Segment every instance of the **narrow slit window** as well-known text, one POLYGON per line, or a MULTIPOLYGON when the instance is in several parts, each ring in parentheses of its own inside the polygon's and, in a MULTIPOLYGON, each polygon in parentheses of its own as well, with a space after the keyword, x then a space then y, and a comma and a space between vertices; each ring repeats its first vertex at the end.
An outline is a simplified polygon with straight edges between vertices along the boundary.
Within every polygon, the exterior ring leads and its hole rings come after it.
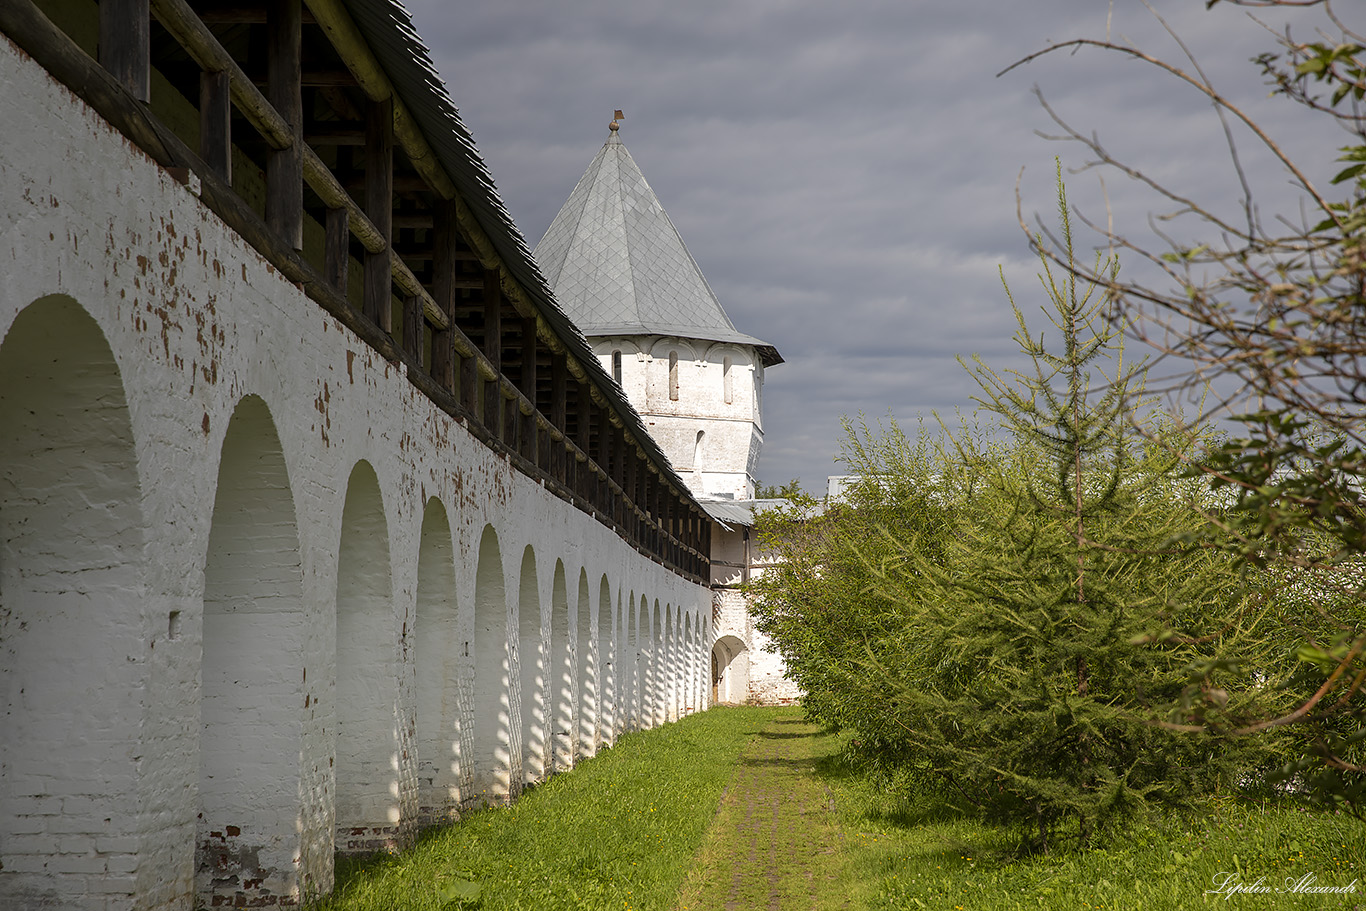
POLYGON ((669 396, 670 400, 677 401, 679 398, 679 379, 678 356, 677 351, 671 351, 669 357, 669 396))
POLYGON ((619 350, 613 350, 611 357, 611 371, 613 380, 620 386, 622 383, 622 352, 619 350))
POLYGON ((724 402, 727 404, 733 404, 733 398, 732 360, 730 356, 725 356, 723 362, 723 374, 724 402))

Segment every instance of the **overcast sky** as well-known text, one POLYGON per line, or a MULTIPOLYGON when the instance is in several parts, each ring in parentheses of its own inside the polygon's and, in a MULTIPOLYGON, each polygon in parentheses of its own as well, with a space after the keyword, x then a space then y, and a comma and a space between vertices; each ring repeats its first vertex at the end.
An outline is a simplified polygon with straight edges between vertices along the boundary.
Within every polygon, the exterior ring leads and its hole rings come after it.
MULTIPOLYGON (((1054 40, 1112 35, 1182 64, 1180 49, 1138 0, 995 0, 689 0, 503 0, 475 3, 405 0, 514 218, 533 248, 607 136, 613 108, 626 112, 620 134, 738 329, 775 344, 787 362, 767 372, 764 399, 766 440, 757 475, 768 484, 798 477, 809 491, 824 491, 825 476, 845 470, 837 462, 842 414, 914 421, 971 407, 976 387, 954 358, 978 354, 995 367, 1015 365, 1014 322, 997 271, 1000 265, 1027 315, 1040 331, 1038 266, 1016 221, 1015 186, 1020 170, 1025 212, 1054 222, 1053 157, 1073 172, 1089 160, 1081 147, 1038 137, 1055 129, 1033 93, 1035 86, 1065 118, 1153 176, 1229 210, 1241 197, 1218 122, 1199 95, 1143 64, 1094 50, 1056 55, 996 78, 997 71, 1054 40)), ((1270 99, 1251 56, 1273 46, 1269 34, 1235 7, 1205 11, 1203 0, 1164 0, 1153 5, 1189 45, 1218 88, 1245 104, 1318 175, 1328 172, 1339 141, 1280 99, 1270 99)), ((1112 172, 1105 181, 1118 229, 1142 236, 1161 203, 1112 172)), ((1286 174, 1248 142, 1242 153, 1265 211, 1293 204, 1286 174)), ((1083 211, 1105 218, 1095 171, 1068 175, 1069 196, 1083 211)), ((1270 9, 1266 21, 1283 26, 1286 13, 1270 9)), ((1296 19, 1306 36, 1314 16, 1296 19)))

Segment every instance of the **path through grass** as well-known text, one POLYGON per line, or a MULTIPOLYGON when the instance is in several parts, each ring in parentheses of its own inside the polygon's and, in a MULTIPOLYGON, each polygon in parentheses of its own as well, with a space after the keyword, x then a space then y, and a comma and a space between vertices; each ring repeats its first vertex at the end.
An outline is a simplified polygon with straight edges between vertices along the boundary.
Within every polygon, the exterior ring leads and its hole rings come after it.
POLYGON ((678 901, 680 911, 737 911, 817 910, 847 908, 849 891, 840 874, 844 836, 834 817, 829 792, 815 774, 817 762, 827 759, 835 747, 834 738, 802 720, 800 710, 789 710, 768 723, 747 748, 710 833, 678 901))

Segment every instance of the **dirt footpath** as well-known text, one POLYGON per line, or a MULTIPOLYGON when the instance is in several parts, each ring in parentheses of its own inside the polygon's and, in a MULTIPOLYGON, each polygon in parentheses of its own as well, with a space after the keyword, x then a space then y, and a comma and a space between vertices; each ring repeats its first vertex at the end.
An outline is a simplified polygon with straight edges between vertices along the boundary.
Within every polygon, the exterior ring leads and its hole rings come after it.
POLYGON ((679 911, 818 911, 848 907, 840 879, 841 845, 828 791, 813 775, 814 762, 834 750, 833 739, 820 735, 819 727, 804 723, 796 712, 768 724, 747 748, 738 770, 723 799, 714 824, 681 893, 679 911))

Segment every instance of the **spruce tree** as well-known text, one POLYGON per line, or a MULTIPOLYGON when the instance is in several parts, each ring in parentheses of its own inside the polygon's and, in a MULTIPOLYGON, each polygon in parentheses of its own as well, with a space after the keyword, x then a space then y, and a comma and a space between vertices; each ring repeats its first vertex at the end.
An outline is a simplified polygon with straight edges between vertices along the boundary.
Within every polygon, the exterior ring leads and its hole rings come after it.
MULTIPOLYGON (((1034 337, 1013 297, 1018 341, 1032 369, 997 373, 976 358, 968 368, 984 390, 979 405, 997 416, 1007 437, 1006 455, 984 460, 983 482, 963 505, 943 551, 930 560, 909 540, 894 558, 875 561, 876 592, 899 611, 906 641, 915 643, 916 658, 899 664, 883 650, 869 647, 867 663, 891 694, 890 714, 918 754, 988 820, 1021 826, 1024 847, 1048 852, 1064 833, 1083 844, 1151 803, 1176 804, 1231 783, 1250 757, 1205 734, 1177 731, 1160 713, 1180 700, 1192 664, 1212 654, 1234 655, 1254 603, 1230 558, 1208 548, 1183 548, 1179 542, 1207 529, 1194 503, 1206 494, 1177 470, 1199 441, 1153 421, 1140 433, 1130 416, 1142 382, 1141 370, 1124 366, 1122 345, 1105 318, 1103 284, 1079 285, 1073 269, 1058 272, 1042 259, 1050 332, 1034 337)), ((1065 191, 1059 174, 1060 239, 1069 259, 1073 252, 1065 191)), ((946 461, 980 461, 982 448, 960 441, 946 461)), ((1114 275, 1115 263, 1100 262, 1092 274, 1114 275)))

